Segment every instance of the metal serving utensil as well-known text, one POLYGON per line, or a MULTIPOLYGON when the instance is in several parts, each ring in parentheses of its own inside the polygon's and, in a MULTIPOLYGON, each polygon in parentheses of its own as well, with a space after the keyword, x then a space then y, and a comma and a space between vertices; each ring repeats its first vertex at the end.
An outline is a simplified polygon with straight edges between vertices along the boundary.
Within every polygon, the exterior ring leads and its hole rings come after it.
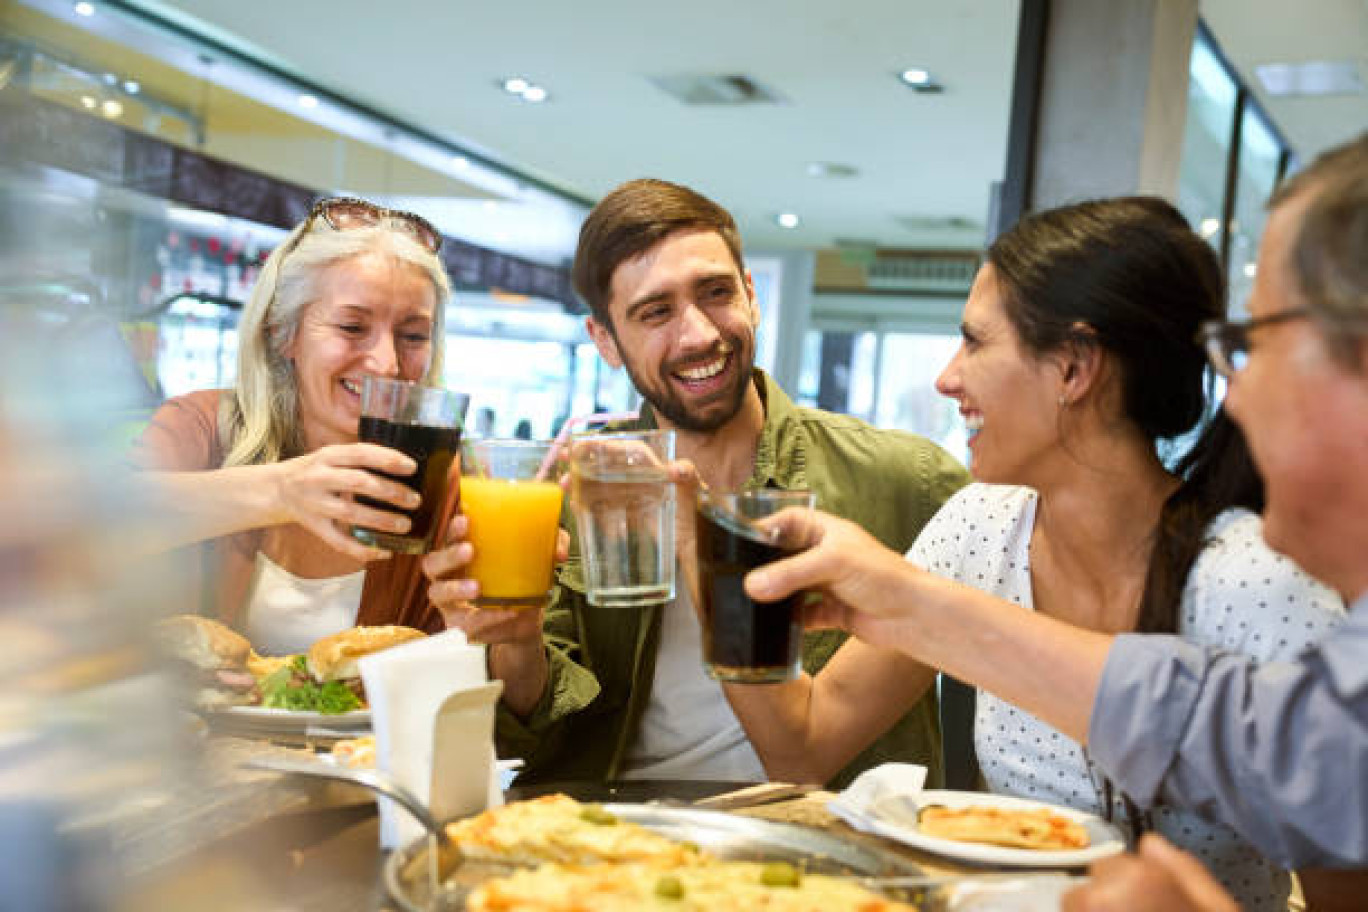
POLYGON ((258 756, 245 759, 241 765, 248 768, 348 782, 361 786, 391 799, 401 806, 444 846, 452 845, 444 828, 424 804, 411 792, 388 775, 373 769, 357 769, 331 765, 320 762, 273 756, 258 756))

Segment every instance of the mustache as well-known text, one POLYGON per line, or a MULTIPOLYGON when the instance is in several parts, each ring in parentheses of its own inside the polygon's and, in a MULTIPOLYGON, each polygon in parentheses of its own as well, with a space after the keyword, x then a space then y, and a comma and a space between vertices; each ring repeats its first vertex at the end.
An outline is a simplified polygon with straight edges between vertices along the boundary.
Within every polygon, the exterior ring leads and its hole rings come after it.
POLYGON ((710 363, 719 357, 723 357, 734 353, 738 347, 734 342, 723 340, 717 344, 713 350, 703 355, 693 355, 671 362, 665 366, 666 372, 672 373, 682 370, 686 370, 702 366, 710 363))

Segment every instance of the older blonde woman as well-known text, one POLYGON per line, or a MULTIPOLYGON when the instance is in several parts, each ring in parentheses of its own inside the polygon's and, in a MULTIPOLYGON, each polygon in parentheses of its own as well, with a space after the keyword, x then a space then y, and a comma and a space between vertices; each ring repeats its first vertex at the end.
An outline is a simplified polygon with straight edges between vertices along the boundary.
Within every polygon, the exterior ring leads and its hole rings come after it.
POLYGON ((418 494, 378 473, 412 474, 414 462, 397 451, 357 441, 361 385, 367 374, 420 381, 441 376, 443 313, 450 296, 450 283, 437 256, 441 235, 422 218, 355 199, 323 199, 270 256, 245 310, 240 328, 239 373, 235 389, 194 392, 165 402, 134 447, 134 459, 174 520, 163 548, 202 543, 207 612, 244 631, 262 653, 298 652, 318 638, 356 624, 399 623, 432 631, 444 626, 430 600, 419 557, 393 555, 358 543, 347 532, 352 523, 403 534, 408 517, 361 504, 357 494, 408 510, 417 505, 418 494))

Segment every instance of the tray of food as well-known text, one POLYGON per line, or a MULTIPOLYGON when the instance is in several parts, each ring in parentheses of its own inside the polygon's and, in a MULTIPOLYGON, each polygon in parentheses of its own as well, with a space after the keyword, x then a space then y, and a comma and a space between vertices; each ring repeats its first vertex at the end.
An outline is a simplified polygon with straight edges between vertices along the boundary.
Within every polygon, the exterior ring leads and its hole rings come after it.
POLYGON ((756 907, 838 912, 842 909, 893 910, 905 907, 860 883, 860 878, 920 878, 924 872, 912 861, 871 841, 853 840, 812 828, 713 811, 646 804, 583 804, 563 795, 549 795, 508 805, 447 825, 453 846, 433 852, 424 838, 391 854, 384 873, 391 896, 405 910, 627 909, 650 908, 659 901, 674 910, 756 907))

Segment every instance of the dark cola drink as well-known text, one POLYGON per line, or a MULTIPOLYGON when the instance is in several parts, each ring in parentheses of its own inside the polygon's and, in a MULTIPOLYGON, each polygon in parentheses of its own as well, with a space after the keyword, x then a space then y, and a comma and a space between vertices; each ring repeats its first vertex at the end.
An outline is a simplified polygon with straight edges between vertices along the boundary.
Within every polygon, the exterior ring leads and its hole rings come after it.
POLYGON ((429 550, 437 519, 446 496, 450 469, 460 448, 461 431, 459 427, 435 427, 421 424, 398 423, 382 418, 362 415, 359 426, 359 440, 402 451, 418 464, 415 473, 408 476, 383 474, 417 491, 423 500, 415 510, 402 510, 394 505, 358 495, 358 502, 385 511, 401 513, 410 517, 412 526, 407 534, 401 535, 353 526, 353 536, 362 542, 399 553, 412 554, 424 553, 429 550))
POLYGON ((722 681, 742 683, 770 683, 792 679, 798 672, 802 631, 798 609, 803 597, 800 592, 778 602, 756 602, 747 596, 742 585, 745 575, 751 570, 793 553, 766 542, 755 528, 712 505, 700 503, 696 533, 705 665, 711 677, 722 681))

